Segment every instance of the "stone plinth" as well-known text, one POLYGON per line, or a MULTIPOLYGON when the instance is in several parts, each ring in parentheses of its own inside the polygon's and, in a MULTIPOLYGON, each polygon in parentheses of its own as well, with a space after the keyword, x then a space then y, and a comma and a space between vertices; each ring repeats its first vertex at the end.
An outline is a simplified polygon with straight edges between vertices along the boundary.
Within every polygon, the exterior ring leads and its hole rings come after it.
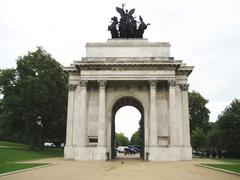
POLYGON ((87 43, 86 46, 86 57, 95 57, 99 58, 100 57, 104 58, 109 57, 126 57, 130 58, 132 57, 134 58, 139 57, 143 58, 144 57, 158 57, 169 58, 170 56, 170 44, 166 42, 150 42, 149 43, 147 39, 131 39, 127 40, 123 39, 114 39, 109 40, 105 43, 87 43))

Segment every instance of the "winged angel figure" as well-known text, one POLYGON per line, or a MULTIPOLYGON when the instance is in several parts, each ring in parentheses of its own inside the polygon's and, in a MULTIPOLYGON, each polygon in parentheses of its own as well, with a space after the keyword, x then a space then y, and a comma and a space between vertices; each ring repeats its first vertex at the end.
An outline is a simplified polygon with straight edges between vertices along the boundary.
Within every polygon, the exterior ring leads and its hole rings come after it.
POLYGON ((128 10, 124 10, 124 8, 125 4, 122 4, 122 8, 116 7, 116 10, 120 15, 121 16, 119 24, 119 29, 120 37, 123 38, 130 38, 135 36, 136 35, 136 31, 137 23, 133 16, 135 9, 131 9, 128 13, 128 10))

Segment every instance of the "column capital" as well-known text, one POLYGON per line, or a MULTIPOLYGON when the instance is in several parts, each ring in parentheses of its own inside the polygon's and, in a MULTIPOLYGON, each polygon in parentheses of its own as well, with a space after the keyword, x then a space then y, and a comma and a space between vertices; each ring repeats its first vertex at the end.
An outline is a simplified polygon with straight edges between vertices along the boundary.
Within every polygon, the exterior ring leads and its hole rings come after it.
POLYGON ((74 91, 76 89, 77 85, 75 84, 69 84, 68 87, 69 91, 74 91))
POLYGON ((180 86, 181 90, 186 91, 188 91, 189 87, 189 84, 180 84, 180 86))
POLYGON ((87 80, 80 80, 80 87, 86 87, 88 82, 87 80))
POLYGON ((105 88, 107 83, 107 80, 99 80, 97 81, 99 84, 100 89, 101 88, 105 88))
POLYGON ((151 88, 156 88, 158 80, 149 80, 149 84, 151 88))
POLYGON ((170 79, 169 81, 168 79, 169 86, 175 86, 176 84, 176 80, 174 79, 170 79))

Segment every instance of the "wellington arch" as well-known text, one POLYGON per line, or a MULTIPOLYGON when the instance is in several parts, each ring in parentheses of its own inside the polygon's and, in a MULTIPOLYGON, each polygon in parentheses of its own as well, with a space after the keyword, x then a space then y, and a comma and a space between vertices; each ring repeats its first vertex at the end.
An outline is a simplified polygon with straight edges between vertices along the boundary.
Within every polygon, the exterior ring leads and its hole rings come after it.
POLYGON ((188 66, 180 60, 176 60, 170 56, 170 44, 166 42, 150 42, 146 39, 117 39, 110 39, 102 43, 86 43, 86 56, 79 61, 75 61, 68 67, 64 67, 69 76, 68 106, 66 143, 64 151, 64 159, 81 160, 101 160, 114 159, 113 147, 114 117, 117 110, 123 106, 128 105, 134 106, 141 112, 144 129, 144 147, 141 157, 146 160, 155 161, 192 160, 192 149, 190 143, 189 118, 188 105, 188 76, 193 71, 193 66, 188 66))

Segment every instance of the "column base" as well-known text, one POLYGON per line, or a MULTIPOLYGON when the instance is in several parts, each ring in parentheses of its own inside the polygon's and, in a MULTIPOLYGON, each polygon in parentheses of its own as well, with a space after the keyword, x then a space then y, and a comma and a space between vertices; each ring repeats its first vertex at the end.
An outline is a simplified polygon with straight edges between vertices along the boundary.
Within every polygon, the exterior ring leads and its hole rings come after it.
POLYGON ((192 160, 192 148, 190 147, 180 147, 174 146, 176 147, 149 147, 149 160, 152 161, 173 161, 188 160, 192 160))
POLYGON ((69 160, 73 160, 74 158, 74 150, 73 146, 66 145, 64 148, 64 159, 69 160))
POLYGON ((103 160, 103 161, 107 160, 107 156, 106 151, 107 153, 107 148, 105 147, 67 147, 67 145, 64 149, 64 157, 65 159, 80 160, 86 161, 91 160, 103 160))
MULTIPOLYGON (((148 160, 151 161, 175 161, 188 160, 192 160, 192 148, 190 147, 179 147, 175 146, 173 147, 149 147, 148 150, 149 155, 148 156, 148 160)), ((64 151, 64 158, 67 160, 80 160, 84 161, 95 160, 99 160, 103 161, 107 160, 107 148, 105 147, 79 147, 65 146, 64 151)))

